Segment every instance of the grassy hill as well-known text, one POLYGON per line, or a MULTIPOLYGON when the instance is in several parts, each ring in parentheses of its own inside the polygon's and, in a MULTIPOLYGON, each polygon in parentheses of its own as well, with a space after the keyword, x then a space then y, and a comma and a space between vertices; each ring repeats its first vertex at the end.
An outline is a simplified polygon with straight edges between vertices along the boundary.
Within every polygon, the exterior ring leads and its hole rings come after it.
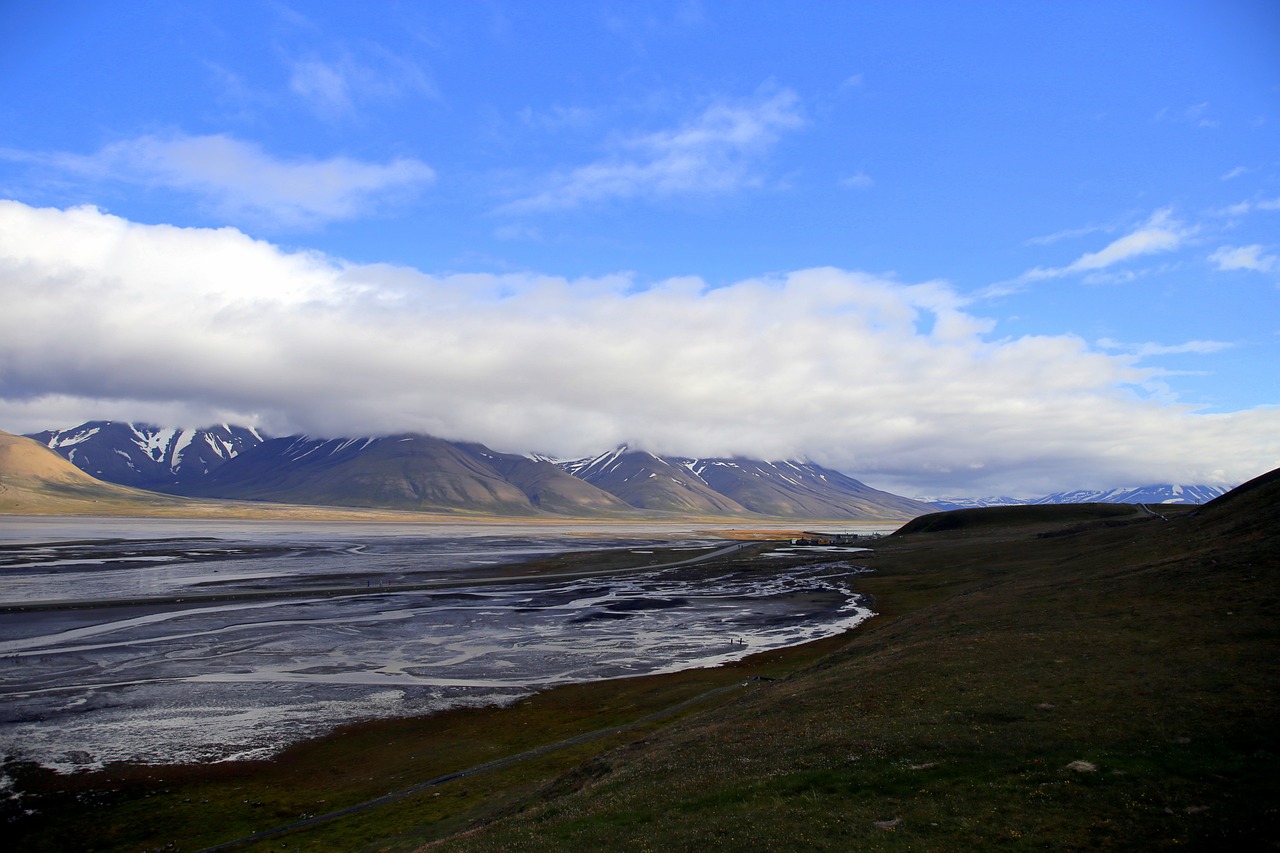
POLYGON ((1276 655, 1280 624, 1280 477, 1273 473, 1193 513, 1164 520, 1143 514, 1082 524, 1080 507, 1020 508, 1018 513, 972 511, 941 533, 922 521, 878 545, 864 587, 875 595, 881 616, 822 662, 628 748, 599 756, 501 820, 440 845, 445 850, 554 849, 915 849, 1273 849, 1279 844, 1280 672, 1276 655))

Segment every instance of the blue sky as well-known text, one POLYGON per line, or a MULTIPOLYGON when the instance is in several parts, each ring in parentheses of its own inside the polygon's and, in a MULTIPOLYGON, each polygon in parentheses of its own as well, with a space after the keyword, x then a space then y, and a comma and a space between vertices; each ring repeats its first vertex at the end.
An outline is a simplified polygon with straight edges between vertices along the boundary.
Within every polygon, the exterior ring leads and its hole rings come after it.
POLYGON ((0 322, 0 427, 18 433, 110 416, 191 425, 229 419, 332 436, 413 429, 484 441, 505 450, 584 454, 626 441, 663 453, 805 456, 905 494, 1019 494, 1152 481, 1239 482, 1280 464, 1280 7, 1266 2, 780 4, 758 2, 366 3, 73 3, 0 5, 0 292, 11 309, 0 322))

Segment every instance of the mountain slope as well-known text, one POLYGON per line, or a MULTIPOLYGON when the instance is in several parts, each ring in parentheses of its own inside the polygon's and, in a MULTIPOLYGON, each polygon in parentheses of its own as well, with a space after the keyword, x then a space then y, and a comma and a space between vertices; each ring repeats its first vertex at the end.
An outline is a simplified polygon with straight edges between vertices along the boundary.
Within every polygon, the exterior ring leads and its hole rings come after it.
POLYGON ((613 494, 632 505, 655 510, 747 515, 814 520, 835 520, 906 519, 933 511, 931 506, 872 488, 849 476, 807 462, 769 462, 740 458, 724 459, 665 458, 624 447, 595 457, 560 463, 565 470, 613 494))
POLYGON ((789 462, 776 463, 737 458, 733 459, 681 459, 680 464, 717 492, 730 498, 750 511, 773 517, 842 520, 910 518, 933 510, 929 505, 872 488, 842 473, 809 463, 789 462))
POLYGON ((66 430, 49 430, 27 436, 51 448, 89 474, 112 483, 156 491, 182 493, 185 487, 199 481, 240 453, 261 443, 265 439, 254 429, 223 424, 200 429, 179 429, 158 427, 153 425, 111 421, 91 421, 66 430))
POLYGON ((195 495, 307 504, 400 509, 468 511, 503 515, 531 515, 537 511, 527 496, 489 465, 448 442, 429 436, 407 434, 382 438, 335 439, 330 440, 296 437, 269 440, 227 462, 188 493, 195 495))
POLYGON ((587 459, 561 463, 561 467, 569 473, 614 495, 634 507, 657 511, 720 515, 747 515, 750 510, 735 501, 715 491, 696 475, 680 466, 646 452, 633 450, 623 446, 611 452, 587 459))
POLYGON ((134 508, 140 511, 183 503, 179 499, 99 481, 40 443, 28 438, 0 431, 0 512, 16 514, 96 513, 134 508))
POLYGON ((457 447, 495 470, 508 482, 520 489, 534 507, 548 512, 571 515, 579 514, 590 515, 602 513, 634 514, 635 508, 613 495, 581 479, 574 477, 548 460, 496 452, 479 443, 457 443, 457 447))

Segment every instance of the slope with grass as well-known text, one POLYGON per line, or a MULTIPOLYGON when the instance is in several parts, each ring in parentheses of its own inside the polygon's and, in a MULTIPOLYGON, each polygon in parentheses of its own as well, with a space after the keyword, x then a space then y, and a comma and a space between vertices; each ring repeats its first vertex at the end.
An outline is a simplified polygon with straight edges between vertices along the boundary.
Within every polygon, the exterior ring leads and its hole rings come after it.
POLYGON ((875 595, 880 616, 822 663, 622 750, 601 755, 500 820, 452 839, 439 849, 917 849, 1273 849, 1280 841, 1280 786, 1273 768, 1280 755, 1280 611, 1280 475, 1272 473, 1194 512, 1162 519, 1145 513, 1082 520, 1080 507, 1039 507, 991 516, 978 509, 942 529, 921 522, 881 542, 869 562, 878 570, 861 584, 875 595))

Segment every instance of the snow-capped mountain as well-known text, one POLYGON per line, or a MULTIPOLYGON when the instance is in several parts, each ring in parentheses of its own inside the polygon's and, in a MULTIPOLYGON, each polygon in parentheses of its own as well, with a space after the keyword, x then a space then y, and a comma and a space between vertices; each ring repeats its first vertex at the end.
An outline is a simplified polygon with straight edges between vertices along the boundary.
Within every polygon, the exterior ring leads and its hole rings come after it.
POLYGON ((569 474, 547 457, 536 454, 525 456, 498 452, 478 443, 454 443, 457 447, 492 468, 504 478, 523 492, 534 507, 546 511, 570 514, 618 513, 633 511, 633 507, 617 497, 569 474))
POLYGON ((921 503, 871 487, 840 472, 807 462, 793 461, 772 462, 740 458, 680 459, 681 466, 699 478, 715 491, 732 499, 753 512, 776 517, 820 518, 825 519, 911 518, 930 510, 921 503))
POLYGON ((164 429, 148 425, 102 421, 30 436, 103 481, 187 496, 308 504, 470 512, 512 515, 623 515, 680 513, 686 515, 786 518, 813 520, 907 519, 933 510, 928 505, 872 488, 844 474, 808 463, 731 459, 665 458, 625 447, 576 461, 556 462, 545 456, 499 453, 481 444, 449 441, 425 435, 327 439, 299 436, 269 439, 254 430, 226 425, 202 430, 164 429))
POLYGON ((70 429, 45 431, 27 436, 49 447, 87 473, 108 482, 156 491, 181 493, 186 485, 201 481, 224 464, 246 450, 261 444, 265 439, 256 429, 223 424, 199 429, 163 428, 147 424, 109 421, 92 421, 70 429))
POLYGON ((924 502, 938 509, 946 510, 1021 505, 1028 502, 1007 496, 987 496, 979 498, 949 497, 921 497, 917 499, 924 502))
POLYGON ((933 507, 869 487, 847 475, 809 463, 792 461, 772 462, 740 458, 693 459, 676 457, 666 458, 624 447, 597 456, 559 464, 567 471, 639 507, 689 512, 758 514, 776 518, 844 520, 909 518, 931 511, 933 507))
POLYGON ((448 441, 424 435, 327 439, 296 436, 271 440, 252 428, 224 424, 200 429, 173 429, 138 423, 92 421, 73 428, 29 435, 93 476, 110 483, 179 495, 349 506, 445 510, 523 515, 546 513, 570 515, 661 513, 830 520, 907 519, 934 511, 976 507, 1087 502, 1201 504, 1227 492, 1227 487, 1167 485, 1062 492, 1027 501, 1008 497, 910 499, 875 489, 842 473, 807 462, 722 458, 662 457, 626 446, 574 461, 558 461, 546 456, 500 453, 480 444, 448 441))
POLYGON ((1099 490, 1078 490, 1064 491, 1033 499, 1019 499, 1003 496, 976 498, 944 497, 919 499, 940 510, 946 510, 981 507, 1046 504, 1099 503, 1162 504, 1203 504, 1229 491, 1229 487, 1208 485, 1170 485, 1166 484, 1099 490))
POLYGON ((483 445, 456 443, 426 435, 404 434, 377 438, 327 439, 297 436, 269 440, 243 454, 188 490, 190 496, 230 498, 304 504, 527 516, 542 513, 585 515, 634 513, 632 506, 567 474, 550 463, 493 451, 483 445))
POLYGON ((1097 503, 1159 504, 1203 504, 1229 491, 1229 487, 1205 485, 1176 485, 1162 484, 1104 490, 1079 490, 1055 493, 1030 502, 1036 504, 1097 503))
POLYGON ((699 514, 729 515, 746 514, 750 512, 745 506, 717 492, 695 475, 681 467, 680 460, 669 461, 646 452, 624 446, 594 457, 560 463, 561 468, 572 475, 617 497, 634 507, 659 511, 675 511, 699 514))

